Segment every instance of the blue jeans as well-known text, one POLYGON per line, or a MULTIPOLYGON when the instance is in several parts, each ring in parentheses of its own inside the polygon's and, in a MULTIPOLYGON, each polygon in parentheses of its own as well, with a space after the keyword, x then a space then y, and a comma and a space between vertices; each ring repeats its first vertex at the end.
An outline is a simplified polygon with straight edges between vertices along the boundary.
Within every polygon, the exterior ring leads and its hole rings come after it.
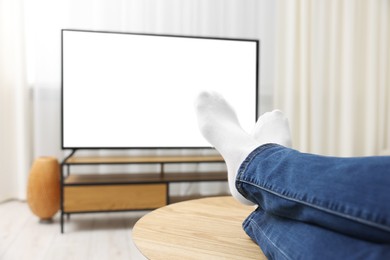
POLYGON ((244 231, 259 245, 266 256, 272 259, 390 259, 390 157, 381 156, 348 158, 329 157, 303 153, 275 144, 266 144, 257 148, 248 156, 239 169, 236 181, 236 187, 242 195, 259 206, 243 223, 244 231))

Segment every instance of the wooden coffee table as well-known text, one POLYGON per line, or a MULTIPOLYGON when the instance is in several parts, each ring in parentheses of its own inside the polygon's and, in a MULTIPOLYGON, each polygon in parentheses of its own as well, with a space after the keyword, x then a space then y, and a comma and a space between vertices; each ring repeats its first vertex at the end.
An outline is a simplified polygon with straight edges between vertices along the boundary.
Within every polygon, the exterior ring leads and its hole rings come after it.
POLYGON ((133 232, 133 239, 137 247, 144 256, 150 259, 267 259, 260 249, 246 234, 242 227, 242 223, 247 216, 253 211, 253 207, 244 206, 235 201, 231 196, 225 197, 215 197, 193 200, 172 204, 158 209, 146 215, 139 220, 134 227, 133 232))

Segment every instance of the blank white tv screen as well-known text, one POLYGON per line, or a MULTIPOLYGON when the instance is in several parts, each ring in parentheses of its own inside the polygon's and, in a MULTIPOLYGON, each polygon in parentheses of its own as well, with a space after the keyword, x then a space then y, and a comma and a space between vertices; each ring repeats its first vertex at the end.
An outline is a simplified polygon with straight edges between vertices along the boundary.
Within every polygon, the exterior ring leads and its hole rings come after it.
POLYGON ((199 131, 193 102, 201 90, 220 92, 235 108, 243 128, 250 132, 255 122, 257 114, 258 56, 259 42, 255 40, 209 38, 105 32, 70 30, 62 30, 62 145, 63 149, 124 148, 194 148, 211 146, 202 136, 199 131))

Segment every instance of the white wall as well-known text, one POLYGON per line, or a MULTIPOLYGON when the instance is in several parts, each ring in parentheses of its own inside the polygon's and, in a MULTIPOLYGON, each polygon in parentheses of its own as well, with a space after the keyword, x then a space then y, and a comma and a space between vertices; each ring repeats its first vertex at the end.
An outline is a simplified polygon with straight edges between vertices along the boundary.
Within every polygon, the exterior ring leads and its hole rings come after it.
POLYGON ((26 24, 28 37, 29 79, 30 83, 33 87, 34 107, 34 157, 45 155, 53 155, 59 157, 63 155, 60 148, 60 84, 61 80, 60 37, 63 28, 153 33, 206 36, 252 38, 260 39, 261 44, 260 65, 260 114, 272 108, 274 37, 274 6, 273 1, 259 0, 190 0, 186 1, 178 0, 130 0, 115 1, 103 0, 59 0, 55 1, 43 0, 26 1, 26 24))

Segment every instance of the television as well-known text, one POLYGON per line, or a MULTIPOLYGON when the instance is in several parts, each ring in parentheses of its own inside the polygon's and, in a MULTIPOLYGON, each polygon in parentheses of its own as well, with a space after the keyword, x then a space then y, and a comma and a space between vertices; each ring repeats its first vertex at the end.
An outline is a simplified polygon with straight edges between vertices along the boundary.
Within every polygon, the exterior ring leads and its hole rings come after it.
POLYGON ((198 129, 194 105, 194 101, 199 92, 204 90, 220 92, 235 108, 243 128, 250 131, 256 121, 258 108, 259 60, 259 40, 183 36, 114 32, 110 32, 63 29, 61 33, 61 81, 62 89, 61 93, 62 149, 180 148, 206 148, 211 146, 202 136, 198 129))

